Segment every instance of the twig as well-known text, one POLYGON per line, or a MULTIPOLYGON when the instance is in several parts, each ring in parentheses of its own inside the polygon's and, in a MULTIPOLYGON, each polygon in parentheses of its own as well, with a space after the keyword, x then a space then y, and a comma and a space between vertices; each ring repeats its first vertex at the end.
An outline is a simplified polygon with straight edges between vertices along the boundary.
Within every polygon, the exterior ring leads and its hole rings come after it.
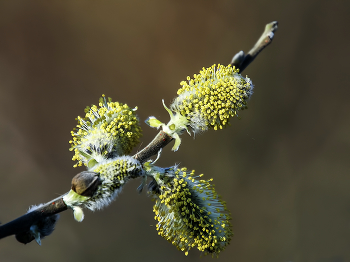
POLYGON ((160 131, 152 141, 142 150, 134 155, 133 157, 140 162, 143 163, 148 159, 154 155, 156 155, 159 151, 160 150, 173 140, 173 138, 166 133, 162 131, 160 131))
MULTIPOLYGON (((29 232, 31 226, 42 220, 46 217, 54 215, 68 209, 63 200, 65 194, 51 201, 37 209, 1 226, 0 227, 0 239, 4 238, 11 235, 16 235, 17 239, 25 239, 25 235, 29 232)), ((247 67, 264 48, 271 43, 274 33, 277 29, 277 22, 273 22, 266 25, 265 30, 261 37, 246 56, 242 50, 234 56, 231 62, 231 64, 240 69, 240 73, 247 67)), ((133 157, 142 163, 154 155, 156 155, 159 151, 174 139, 161 130, 152 141, 143 149, 134 155, 133 157)), ((34 239, 32 238, 20 242, 24 243, 28 243, 34 239)), ((80 172, 75 178, 79 175, 81 180, 86 176, 82 176, 80 172)), ((90 185, 92 181, 88 180, 86 184, 90 185)), ((98 174, 88 172, 93 176, 98 174)), ((94 193, 90 191, 89 194, 94 193)))
POLYGON ((279 22, 275 21, 266 25, 263 33, 252 49, 246 54, 245 55, 243 51, 238 52, 231 60, 231 64, 240 70, 240 73, 252 62, 261 51, 271 43, 274 37, 274 33, 277 31, 278 27, 278 23, 279 22))
MULTIPOLYGON (((63 197, 67 194, 65 194, 47 203, 39 208, 16 219, 4 225, 0 226, 0 239, 7 237, 11 235, 16 235, 17 239, 22 237, 20 236, 26 236, 31 226, 46 217, 59 213, 68 209, 66 205, 63 200, 63 197)), ((139 152, 132 156, 140 162, 143 163, 148 159, 159 152, 159 150, 166 146, 173 138, 168 135, 164 132, 160 131, 152 141, 143 149, 139 152)), ((78 184, 86 182, 87 186, 91 184, 91 176, 82 176, 82 174, 86 175, 88 173, 93 176, 94 172, 81 172, 74 177, 72 181, 75 187, 77 183, 75 182, 77 177, 81 178, 78 184), (86 179, 83 181, 81 180, 86 179)), ((30 242, 35 238, 30 238, 25 242, 28 243, 30 242)), ((90 192, 91 196, 94 192, 90 192)), ((83 191, 80 188, 79 191, 83 191)))
POLYGON ((43 220, 44 218, 61 212, 67 210, 67 207, 62 198, 64 195, 51 201, 39 208, 16 219, 8 223, 1 226, 0 229, 0 239, 4 238, 11 235, 18 235, 26 233, 30 228, 33 224, 37 224, 37 221, 43 220))

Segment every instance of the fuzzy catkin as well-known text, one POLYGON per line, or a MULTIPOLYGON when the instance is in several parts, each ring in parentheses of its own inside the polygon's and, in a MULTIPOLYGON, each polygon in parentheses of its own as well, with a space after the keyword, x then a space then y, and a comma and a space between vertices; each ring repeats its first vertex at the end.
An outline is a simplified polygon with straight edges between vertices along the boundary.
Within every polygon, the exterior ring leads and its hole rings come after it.
POLYGON ((212 128, 215 130, 224 128, 229 122, 229 118, 237 115, 239 111, 246 108, 247 101, 253 93, 253 85, 251 81, 248 77, 244 77, 238 73, 238 69, 236 69, 230 65, 226 66, 220 65, 214 65, 208 68, 203 68, 199 73, 194 75, 193 79, 187 76, 187 82, 183 81, 179 84, 182 86, 178 91, 178 97, 174 99, 170 109, 175 112, 187 118, 189 124, 195 132, 203 131, 212 128))

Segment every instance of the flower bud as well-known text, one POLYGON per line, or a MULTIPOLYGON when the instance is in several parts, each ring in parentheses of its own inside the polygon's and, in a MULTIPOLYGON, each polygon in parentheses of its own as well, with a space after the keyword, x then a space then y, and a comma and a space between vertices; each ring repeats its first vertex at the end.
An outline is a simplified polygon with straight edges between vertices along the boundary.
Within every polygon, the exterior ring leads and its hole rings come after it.
POLYGON ((71 189, 78 194, 84 196, 90 197, 94 194, 98 187, 101 183, 101 181, 98 174, 94 172, 84 171, 80 173, 73 177, 71 189))

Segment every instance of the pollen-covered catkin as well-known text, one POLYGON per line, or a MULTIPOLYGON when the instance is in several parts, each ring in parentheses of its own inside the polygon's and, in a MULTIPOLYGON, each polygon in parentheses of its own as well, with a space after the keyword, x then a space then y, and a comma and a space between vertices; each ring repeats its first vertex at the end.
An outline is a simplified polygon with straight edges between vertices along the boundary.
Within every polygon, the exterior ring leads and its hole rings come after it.
POLYGON ((139 120, 135 113, 136 109, 131 109, 125 104, 114 102, 113 103, 109 97, 108 103, 103 95, 100 99, 99 106, 93 105, 85 109, 86 114, 84 118, 78 116, 77 120, 78 122, 77 128, 71 132, 73 138, 70 142, 71 146, 70 150, 75 152, 72 160, 77 161, 74 167, 85 165, 86 166, 91 167, 103 160, 112 158, 118 156, 129 154, 134 146, 139 143, 139 139, 142 135, 142 131, 139 124, 139 120))
POLYGON ((98 188, 94 195, 85 202, 84 206, 92 210, 97 210, 102 208, 110 204, 115 198, 127 181, 133 178, 139 177, 143 174, 143 170, 141 165, 138 161, 133 158, 129 156, 125 156, 112 159, 106 160, 101 163, 97 164, 91 171, 95 172, 100 174, 101 183, 98 188))
POLYGON ((155 218, 158 222, 157 227, 158 233, 187 255, 189 250, 194 247, 205 253, 219 254, 230 242, 232 235, 230 220, 230 214, 225 203, 220 198, 213 187, 210 183, 211 180, 197 180, 194 171, 188 173, 186 168, 178 169, 163 169, 163 174, 160 168, 154 170, 159 173, 154 175, 155 181, 150 188, 152 193, 156 200, 153 210, 155 214, 155 218))
POLYGON ((226 66, 220 65, 214 65, 208 68, 203 68, 199 73, 194 75, 193 79, 187 76, 187 82, 183 81, 179 84, 182 86, 178 91, 178 96, 171 105, 170 109, 175 112, 180 114, 186 117, 194 131, 203 131, 213 127, 214 130, 221 129, 229 123, 229 118, 237 115, 239 110, 245 109, 247 101, 253 92, 253 85, 251 81, 248 77, 244 77, 238 73, 238 69, 236 69, 230 65, 226 66))
POLYGON ((97 188, 91 196, 81 196, 72 189, 63 197, 63 200, 67 206, 73 210, 75 219, 80 222, 83 220, 84 216, 82 208, 88 208, 93 211, 101 209, 109 205, 117 196, 122 189, 126 182, 133 178, 143 176, 144 172, 141 163, 132 157, 130 156, 124 156, 120 157, 116 157, 111 159, 104 160, 88 170, 97 174, 99 178, 99 182, 97 188))

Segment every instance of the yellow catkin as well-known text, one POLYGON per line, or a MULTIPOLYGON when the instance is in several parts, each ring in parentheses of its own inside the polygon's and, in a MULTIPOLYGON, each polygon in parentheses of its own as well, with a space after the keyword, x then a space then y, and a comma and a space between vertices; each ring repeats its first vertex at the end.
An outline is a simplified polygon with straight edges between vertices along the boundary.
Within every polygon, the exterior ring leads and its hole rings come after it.
POLYGON ((194 171, 186 174, 186 169, 177 169, 173 177, 165 176, 163 180, 160 175, 161 183, 165 182, 164 186, 160 186, 160 194, 155 194, 157 199, 155 204, 153 210, 156 215, 155 218, 158 222, 157 229, 160 235, 169 241, 180 250, 184 251, 186 255, 192 247, 196 247, 202 252, 219 254, 229 244, 232 234, 230 219, 230 214, 225 204, 216 193, 214 187, 210 184, 210 180, 202 180, 198 181, 193 179, 194 171))
POLYGON ((99 106, 93 105, 90 107, 85 108, 85 117, 83 118, 79 116, 76 119, 78 123, 76 128, 71 132, 73 139, 69 142, 71 146, 70 150, 74 152, 73 160, 78 162, 73 167, 85 165, 87 166, 92 159, 105 159, 112 155, 122 155, 129 154, 134 146, 139 143, 139 139, 142 135, 142 131, 137 117, 134 110, 130 108, 125 104, 114 102, 112 102, 110 98, 108 103, 103 95, 100 99, 99 106))
POLYGON ((123 156, 104 161, 96 165, 91 171, 99 174, 100 183, 94 195, 84 202, 84 206, 92 210, 97 210, 102 208, 110 204, 115 198, 117 194, 128 180, 141 176, 143 172, 141 164, 134 159, 130 156, 123 156))
POLYGON ((208 68, 203 68, 193 79, 187 78, 188 81, 183 81, 179 84, 182 86, 177 92, 178 96, 171 105, 172 110, 181 114, 186 117, 192 127, 196 130, 205 130, 209 128, 216 130, 221 129, 229 124, 228 119, 236 115, 238 111, 246 108, 247 101, 253 92, 253 85, 248 77, 245 78, 238 73, 238 69, 236 69, 230 65, 226 66, 220 65, 214 65, 208 68))

